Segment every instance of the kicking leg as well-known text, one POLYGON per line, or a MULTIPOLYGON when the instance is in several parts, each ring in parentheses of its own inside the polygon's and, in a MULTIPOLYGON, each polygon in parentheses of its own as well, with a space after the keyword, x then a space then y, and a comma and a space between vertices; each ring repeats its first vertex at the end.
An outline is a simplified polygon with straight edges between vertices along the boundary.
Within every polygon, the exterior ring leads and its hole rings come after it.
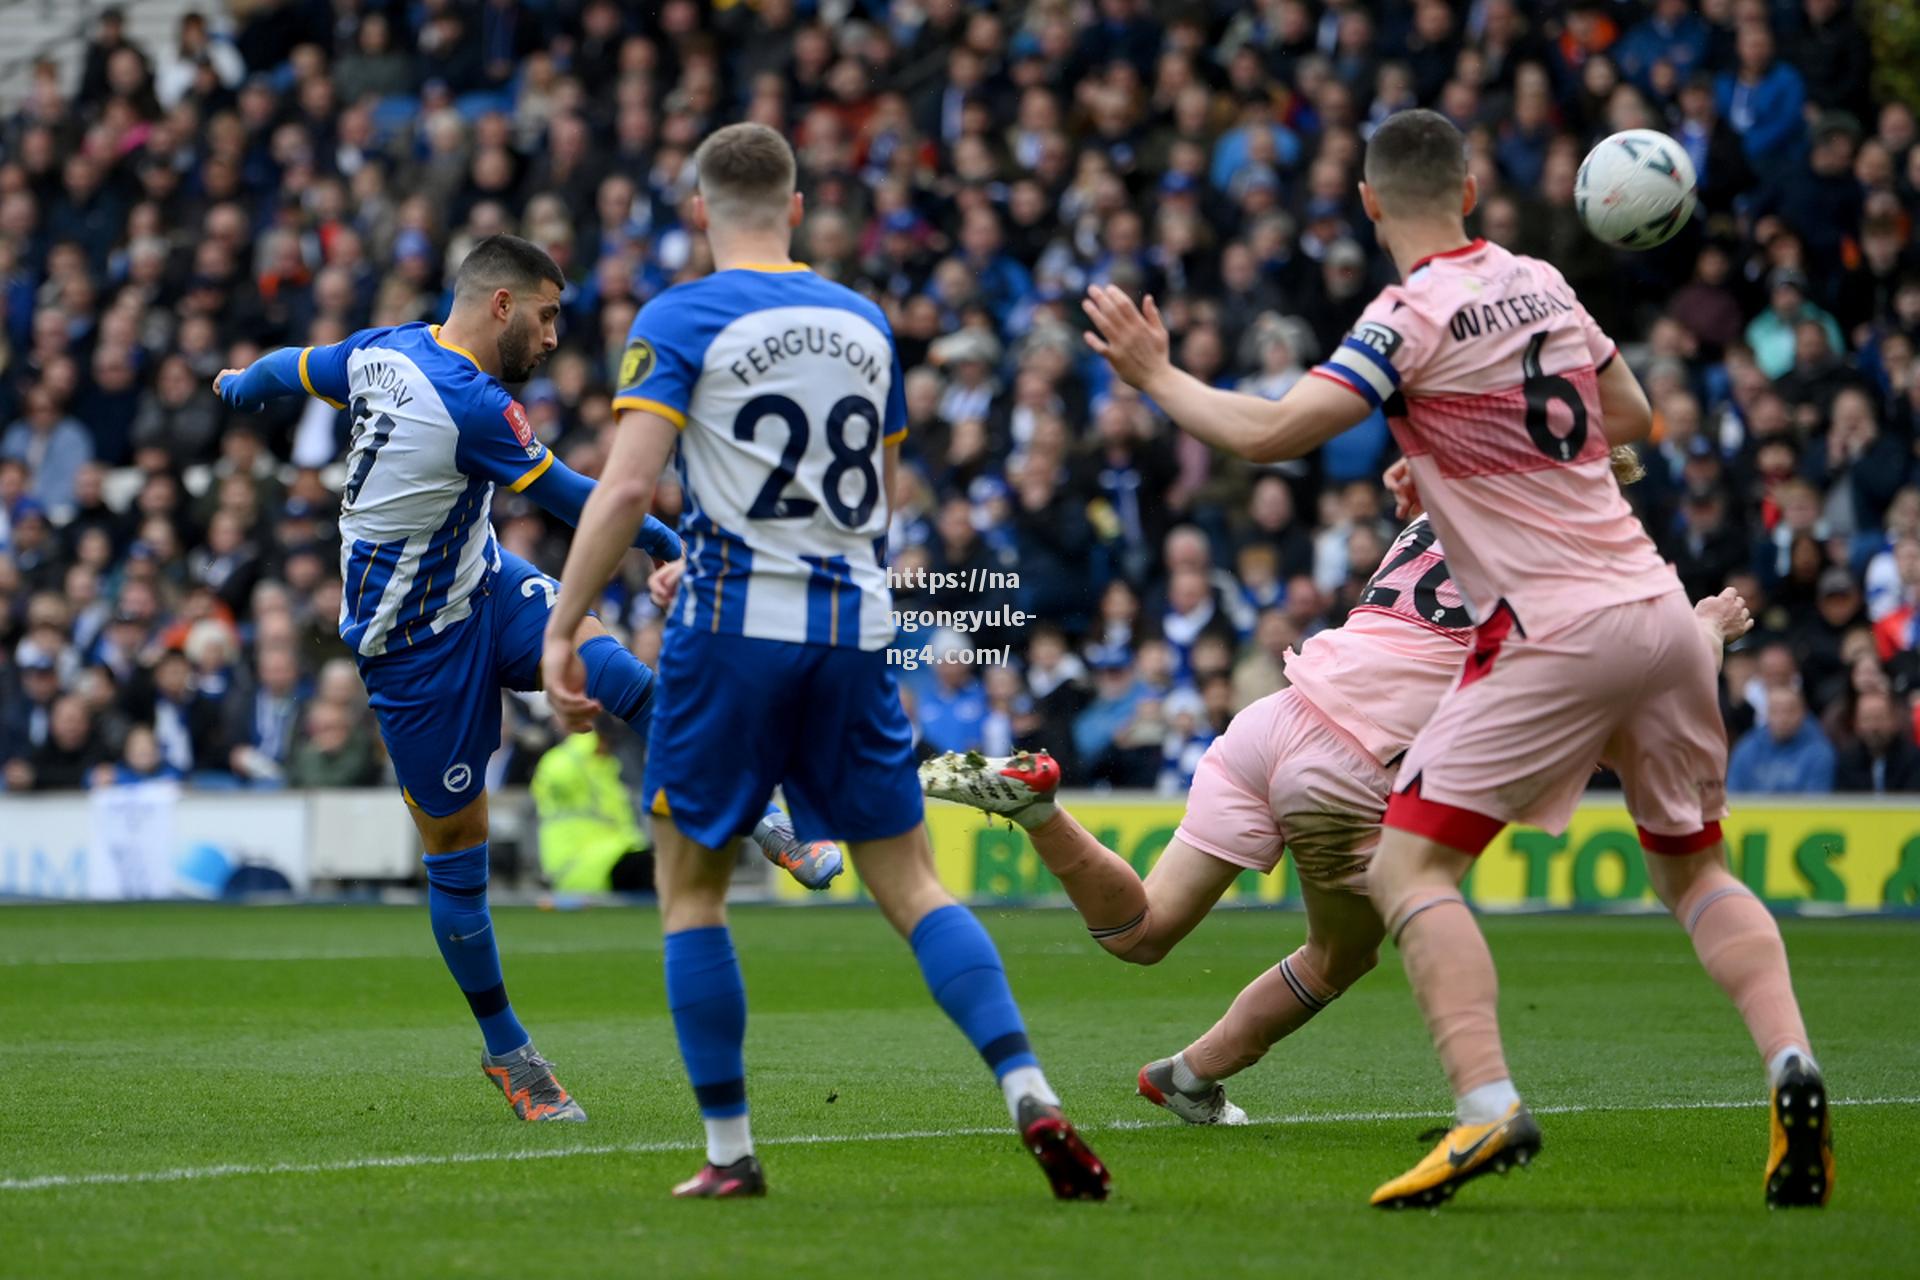
POLYGON ((823 892, 844 870, 844 858, 839 844, 831 840, 804 841, 798 837, 791 817, 771 800, 750 835, 766 860, 787 873, 805 889, 823 892))
POLYGON ((924 823, 896 837, 851 844, 852 859, 863 883, 894 929, 909 941, 933 998, 963 1032, 994 1074, 1024 1143, 1040 1163, 1058 1198, 1105 1199, 1109 1178, 1104 1167, 1065 1118, 1033 1052, 994 943, 970 911, 955 902, 938 881, 924 823))
MULTIPOLYGON (((592 616, 583 620, 573 636, 586 674, 587 692, 612 714, 628 722, 635 732, 645 736, 651 717, 656 676, 592 616)), ((749 834, 768 861, 781 868, 808 890, 825 890, 844 868, 840 846, 830 841, 804 842, 795 836, 790 818, 777 806, 769 802, 762 818, 749 834)))
POLYGON ((585 1112, 558 1082, 550 1063, 538 1053, 508 1000, 487 900, 489 860, 487 799, 484 793, 453 814, 437 819, 413 804, 408 807, 424 842, 430 919, 442 958, 467 999, 484 1038, 483 1071, 502 1091, 521 1119, 531 1121, 585 1121, 585 1112))
POLYGON ((732 857, 704 847, 681 832, 670 817, 655 815, 656 875, 664 938, 666 988, 678 1045, 706 1127, 707 1161, 699 1173, 674 1188, 673 1195, 685 1198, 724 1198, 765 1194, 766 1180, 754 1153, 748 1115, 743 1050, 747 1011, 743 979, 726 921, 725 898, 732 871, 732 857))

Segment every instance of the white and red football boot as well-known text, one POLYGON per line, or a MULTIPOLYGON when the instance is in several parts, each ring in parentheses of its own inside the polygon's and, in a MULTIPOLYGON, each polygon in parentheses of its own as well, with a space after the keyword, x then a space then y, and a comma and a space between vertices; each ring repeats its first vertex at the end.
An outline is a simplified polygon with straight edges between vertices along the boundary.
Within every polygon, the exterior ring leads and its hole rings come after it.
POLYGON ((921 764, 918 772, 924 795, 973 807, 987 813, 1005 817, 1025 828, 1041 825, 1055 815, 1054 799, 1061 784, 1061 771, 1056 760, 1045 752, 1018 752, 1012 756, 995 758, 972 752, 949 752, 921 764))

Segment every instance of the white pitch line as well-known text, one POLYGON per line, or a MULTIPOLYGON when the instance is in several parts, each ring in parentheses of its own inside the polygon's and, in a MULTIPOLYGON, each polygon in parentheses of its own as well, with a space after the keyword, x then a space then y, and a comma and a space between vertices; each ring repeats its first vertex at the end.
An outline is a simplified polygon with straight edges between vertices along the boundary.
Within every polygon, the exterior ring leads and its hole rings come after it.
MULTIPOLYGON (((54 956, 0 957, 0 967, 47 967, 121 965, 182 962, 205 963, 319 962, 418 959, 431 953, 416 948, 405 950, 233 950, 216 953, 172 952, 54 956)), ((640 954, 660 952, 659 944, 623 942, 619 944, 591 945, 560 943, 511 944, 511 955, 582 955, 603 953, 640 954)))
MULTIPOLYGON (((11 1192, 109 1185, 131 1185, 292 1174, 314 1174, 619 1155, 702 1151, 699 1142, 677 1140, 530 1150, 375 1156, 328 1162, 189 1166, 162 1170, 41 1175, 0 1178, 0 1191, 11 1192)), ((1004 1136, 1009 1131, 1003 1126, 852 1134, 812 1134, 759 1139, 760 1146, 802 1146, 935 1140, 961 1137, 1004 1136)), ((1441 1119, 1443 1114, 1434 1110, 1309 1113, 1252 1120, 1246 1127, 1285 1126, 1331 1123, 1396 1122, 1441 1119)), ((1761 1100, 1726 1100, 1618 1106, 1567 1104, 1532 1108, 1536 1114, 1551 1115, 1612 1112, 1635 1113, 1749 1109, 1765 1105, 1761 1100)), ((1833 1107, 1920 1106, 1920 1096, 1833 1100, 1833 1107)), ((1177 1127, 1163 1120, 1127 1119, 1087 1128, 1090 1133, 1177 1127)))

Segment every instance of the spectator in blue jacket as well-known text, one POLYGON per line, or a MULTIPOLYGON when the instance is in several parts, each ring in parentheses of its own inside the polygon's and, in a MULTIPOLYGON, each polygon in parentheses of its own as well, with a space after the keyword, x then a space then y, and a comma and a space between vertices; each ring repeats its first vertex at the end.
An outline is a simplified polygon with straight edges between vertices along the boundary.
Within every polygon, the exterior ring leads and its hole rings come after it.
POLYGON ((1611 51, 1621 73, 1644 90, 1653 90, 1653 67, 1658 62, 1667 62, 1676 73, 1675 82, 1683 82, 1705 57, 1711 30, 1688 0, 1657 0, 1652 14, 1627 32, 1611 51))
POLYGON ((62 520, 74 501, 74 490, 80 468, 93 458, 92 440, 84 426, 63 411, 60 401, 49 387, 34 383, 26 392, 23 418, 11 425, 0 440, 0 456, 24 461, 33 477, 31 496, 43 506, 54 510, 62 520))
POLYGON ((1106 750, 1131 719, 1147 692, 1134 675, 1131 655, 1123 648, 1113 645, 1095 645, 1087 651, 1087 663, 1095 671, 1095 696, 1075 720, 1073 734, 1076 750, 1084 760, 1092 760, 1106 750))
POLYGON ((1716 103, 1720 113, 1740 136, 1750 165, 1765 178, 1798 172, 1803 164, 1806 143, 1805 90, 1799 71, 1777 59, 1773 34, 1765 24, 1752 20, 1740 26, 1736 41, 1737 69, 1720 74, 1716 82, 1716 103))
POLYGON ((996 322, 1004 327, 1015 308, 1025 301, 1034 290, 1029 271, 1004 250, 1004 238, 998 214, 988 207, 969 212, 964 219, 961 232, 961 258, 974 276, 980 299, 992 313, 996 322))
MULTIPOLYGON (((969 663, 944 661, 934 668, 935 683, 921 694, 919 709, 923 742, 937 752, 970 750, 978 744, 989 707, 980 682, 969 663)), ((958 635, 943 631, 933 642, 934 653, 943 659, 956 649, 968 647, 958 635)))
POLYGON ((1765 723, 1754 727, 1738 741, 1732 753, 1728 777, 1729 792, 1750 794, 1783 794, 1825 792, 1833 790, 1837 755, 1817 724, 1807 716, 1805 700, 1798 688, 1779 687, 1768 693, 1765 723))

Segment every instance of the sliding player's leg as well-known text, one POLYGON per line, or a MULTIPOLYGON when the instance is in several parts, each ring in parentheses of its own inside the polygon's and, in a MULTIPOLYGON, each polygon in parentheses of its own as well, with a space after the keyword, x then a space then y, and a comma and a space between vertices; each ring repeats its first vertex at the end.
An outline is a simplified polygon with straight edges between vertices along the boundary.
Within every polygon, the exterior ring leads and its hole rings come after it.
POLYGON ((1192 1122, 1231 1122, 1240 1110, 1228 1103, 1218 1082, 1256 1062, 1274 1042, 1296 1030, 1375 965, 1383 926, 1365 894, 1365 873, 1380 839, 1380 818, 1392 784, 1391 772, 1297 691, 1288 690, 1260 700, 1243 710, 1202 759, 1178 836, 1235 871, 1245 868, 1270 874, 1285 847, 1294 858, 1308 918, 1307 944, 1245 988, 1216 1026, 1183 1052, 1141 1069, 1138 1092, 1192 1122))
POLYGON ((1280 1040, 1298 1030, 1376 966, 1384 927, 1368 898, 1346 887, 1303 881, 1300 890, 1308 921, 1308 937, 1300 948, 1248 984, 1217 1023, 1180 1053, 1141 1068, 1139 1092, 1192 1123, 1244 1123, 1246 1113, 1227 1099, 1221 1082, 1255 1064, 1280 1040))
MULTIPOLYGON (((1132 864, 1105 846, 1054 800, 1062 778, 1056 761, 1044 752, 997 758, 949 753, 921 765, 918 774, 925 794, 1008 818, 1025 829, 1042 864, 1057 878, 1094 939, 1111 954, 1132 964, 1156 964, 1203 919, 1243 869, 1201 852, 1177 836, 1160 855, 1144 882, 1132 864)), ((1276 837, 1272 851, 1276 859, 1280 848, 1276 837)), ((1196 776, 1196 796, 1203 785, 1196 776)))
MULTIPOLYGON (((492 619, 483 614, 420 646, 363 660, 361 668, 377 723, 423 843, 430 923, 444 962, 467 1001, 484 1038, 483 1070, 524 1121, 585 1121, 585 1112, 556 1079, 551 1064, 537 1052, 508 999, 487 898, 489 854, 485 766, 500 740, 501 698, 495 673, 492 619)), ((476 608, 487 610, 486 597, 476 597, 476 608)))
POLYGON ((1115 851, 1105 846, 1054 799, 1061 778, 1056 761, 1042 753, 998 759, 950 754, 921 765, 920 778, 926 794, 1005 816, 1024 827, 1041 862, 1058 880, 1096 942, 1119 959, 1140 965, 1156 964, 1204 918, 1242 869, 1196 850, 1178 837, 1168 844, 1145 879, 1115 851))
POLYGON ((1608 757, 1621 776, 1627 804, 1637 823, 1652 888, 1689 935, 1703 967, 1736 1006, 1765 1064, 1771 1093, 1771 1139, 1763 1186, 1769 1205, 1824 1205, 1832 1192, 1833 1166, 1826 1092, 1793 990, 1787 956, 1776 920, 1750 889, 1729 872, 1719 823, 1726 813, 1724 785, 1726 742, 1719 716, 1711 654, 1701 654, 1685 628, 1694 620, 1676 595, 1648 630, 1666 636, 1671 659, 1658 667, 1669 679, 1651 685, 1633 717, 1609 744, 1608 757))
MULTIPOLYGON (((1105 846, 1055 801, 1062 777, 1057 762, 1046 752, 1022 752, 1005 759, 950 752, 920 765, 918 775, 924 794, 1008 818, 1026 831, 1042 864, 1056 877, 1095 940, 1116 957, 1142 964, 1153 964, 1193 927, 1229 885, 1237 869, 1220 868, 1218 889, 1206 900, 1181 911, 1166 903, 1158 913, 1152 912, 1141 876, 1128 862, 1105 846)), ((1168 889, 1183 888, 1200 863, 1183 858, 1171 844, 1159 861, 1170 868, 1162 883, 1168 889)))
MULTIPOLYGON (((1006 817, 1025 829, 1042 863, 1058 880, 1098 944, 1121 960, 1146 966, 1160 961, 1202 920, 1243 870, 1272 871, 1285 845, 1275 811, 1286 811, 1309 787, 1298 779, 1333 773, 1364 776, 1370 762, 1350 763, 1353 751, 1291 690, 1260 700, 1242 711, 1199 761, 1182 826, 1143 882, 1131 864, 1101 843, 1055 801, 1061 778, 1057 763, 1045 753, 1023 753, 1003 760, 953 752, 921 765, 920 778, 926 794, 1006 817), (1336 770, 1319 767, 1329 748, 1340 758, 1336 770)), ((1370 802, 1375 825, 1385 785, 1370 802)))
POLYGON ((980 922, 939 884, 912 749, 912 734, 883 652, 848 649, 817 650, 804 679, 803 704, 812 729, 805 742, 793 742, 785 765, 784 789, 802 838, 837 834, 846 840, 861 881, 892 926, 909 942, 933 998, 965 1035, 996 1078, 1023 1142, 1041 1165, 1057 1197, 1104 1199, 1108 1173, 1064 1117, 1034 1053, 996 948, 980 922))

